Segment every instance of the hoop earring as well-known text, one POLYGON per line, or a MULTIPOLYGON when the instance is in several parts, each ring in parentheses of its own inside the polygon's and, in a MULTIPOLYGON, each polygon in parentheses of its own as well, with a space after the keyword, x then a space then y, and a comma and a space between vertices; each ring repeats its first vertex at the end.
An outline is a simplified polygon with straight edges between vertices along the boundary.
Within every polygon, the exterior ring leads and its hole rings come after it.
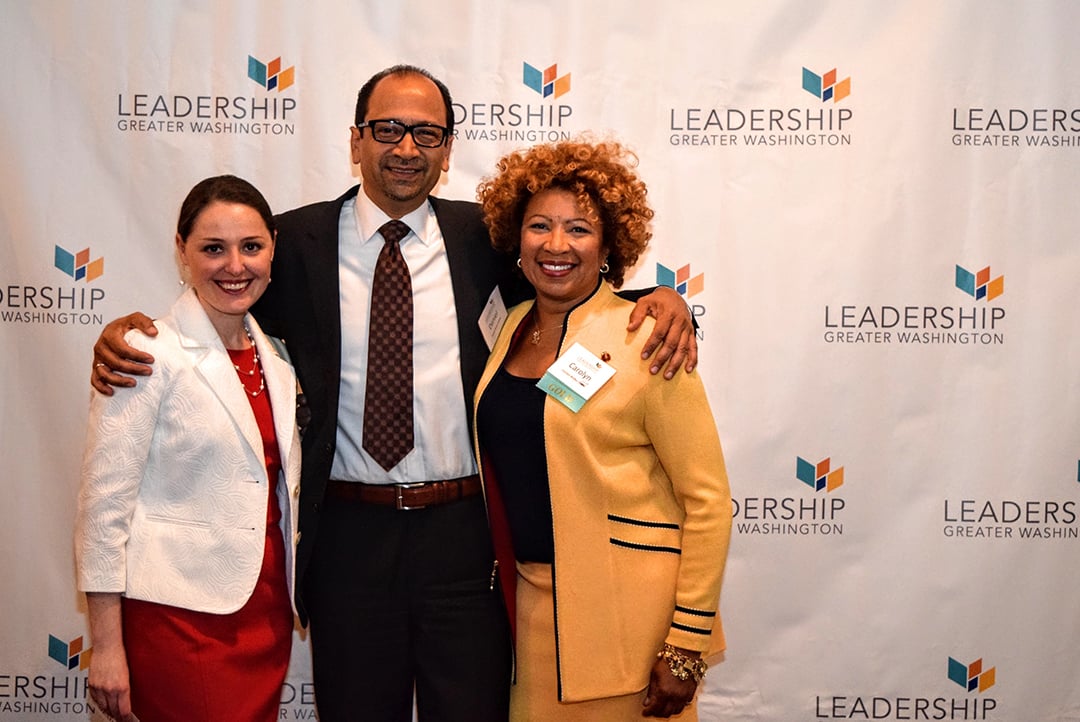
POLYGON ((601 275, 604 275, 608 273, 610 269, 609 265, 606 259, 602 265, 601 264, 600 271, 601 275))
POLYGON ((517 259, 516 264, 519 269, 522 268, 522 260, 520 256, 517 259))

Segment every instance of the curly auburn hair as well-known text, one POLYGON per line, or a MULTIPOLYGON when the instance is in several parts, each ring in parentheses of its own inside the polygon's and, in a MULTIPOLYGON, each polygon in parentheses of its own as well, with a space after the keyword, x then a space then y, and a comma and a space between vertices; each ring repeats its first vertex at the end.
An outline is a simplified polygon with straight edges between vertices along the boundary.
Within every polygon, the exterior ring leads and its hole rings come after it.
POLYGON ((637 156, 616 141, 593 142, 578 140, 539 145, 508 154, 498 161, 496 174, 484 179, 478 187, 477 194, 494 249, 518 256, 525 208, 531 196, 552 188, 567 190, 576 195, 579 206, 588 214, 593 222, 599 221, 604 249, 608 252, 608 271, 602 276, 617 288, 621 286, 626 270, 634 265, 652 237, 650 222, 654 215, 646 200, 647 188, 634 171, 638 161, 637 156))

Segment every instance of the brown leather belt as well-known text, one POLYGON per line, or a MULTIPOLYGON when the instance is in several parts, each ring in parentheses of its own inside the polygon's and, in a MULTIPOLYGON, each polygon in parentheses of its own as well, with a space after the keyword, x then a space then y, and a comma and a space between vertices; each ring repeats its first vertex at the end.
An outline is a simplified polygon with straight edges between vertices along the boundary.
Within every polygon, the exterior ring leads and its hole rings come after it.
POLYGON ((329 479, 326 491, 326 497, 340 501, 388 506, 401 510, 413 510, 450 503, 477 495, 481 492, 481 484, 478 474, 451 480, 423 482, 412 484, 370 484, 329 479))

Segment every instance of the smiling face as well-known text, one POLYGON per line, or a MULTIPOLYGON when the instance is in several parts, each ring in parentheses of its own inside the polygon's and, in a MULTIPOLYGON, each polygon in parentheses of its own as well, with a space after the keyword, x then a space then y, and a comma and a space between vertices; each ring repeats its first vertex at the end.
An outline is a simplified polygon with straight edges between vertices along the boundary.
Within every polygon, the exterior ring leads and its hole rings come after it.
MULTIPOLYGON (((364 192, 381 209, 393 218, 399 218, 420 206, 437 183, 442 172, 449 170, 449 159, 453 136, 449 137, 444 145, 434 148, 417 146, 408 132, 396 145, 375 141, 369 128, 359 129, 353 127, 351 131, 352 162, 360 166, 364 192)), ((445 127, 447 123, 445 103, 437 85, 419 74, 388 75, 378 82, 369 99, 365 120, 397 120, 406 125, 431 124, 445 127)))
POLYGON ((520 251, 522 272, 537 291, 538 302, 552 311, 565 312, 592 293, 598 282, 601 267, 607 254, 603 241, 603 231, 596 208, 581 208, 574 193, 553 187, 533 195, 527 203, 522 222, 520 251))
POLYGON ((187 281, 193 288, 219 334, 225 339, 234 331, 244 315, 265 290, 269 282, 274 240, 258 211, 245 204, 213 200, 196 217, 186 239, 176 236, 177 248, 187 281))

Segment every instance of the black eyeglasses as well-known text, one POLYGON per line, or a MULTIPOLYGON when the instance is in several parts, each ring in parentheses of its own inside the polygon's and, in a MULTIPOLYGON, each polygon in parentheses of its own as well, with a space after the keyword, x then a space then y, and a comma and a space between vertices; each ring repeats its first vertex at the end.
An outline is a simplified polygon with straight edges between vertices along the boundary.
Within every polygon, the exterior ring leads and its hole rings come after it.
POLYGON ((414 125, 408 125, 393 119, 379 119, 367 121, 356 126, 359 130, 366 127, 371 129, 373 139, 380 143, 391 144, 397 144, 403 139, 406 132, 410 133, 414 143, 418 146, 429 148, 439 147, 444 143, 449 132, 448 128, 432 124, 423 123, 414 125))

